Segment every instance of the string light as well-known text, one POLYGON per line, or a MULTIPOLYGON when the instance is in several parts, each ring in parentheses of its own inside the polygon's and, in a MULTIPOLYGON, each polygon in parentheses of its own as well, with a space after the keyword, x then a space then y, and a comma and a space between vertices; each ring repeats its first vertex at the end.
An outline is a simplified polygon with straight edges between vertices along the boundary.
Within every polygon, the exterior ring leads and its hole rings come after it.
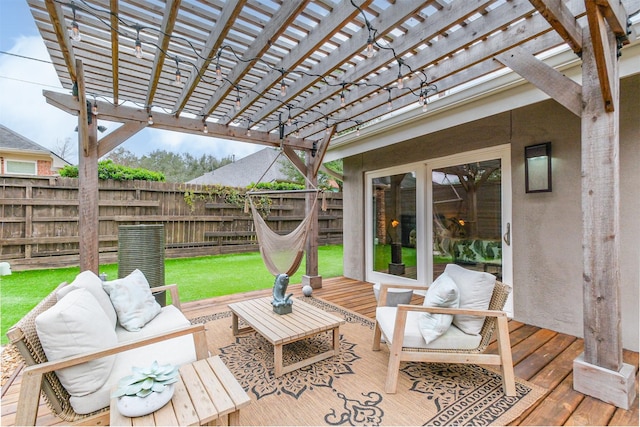
POLYGON ((367 58, 371 58, 374 56, 373 39, 371 35, 369 35, 367 43, 366 54, 367 58))
POLYGON ((97 100, 94 100, 94 103, 92 108, 92 112, 94 115, 98 115, 98 109, 97 100))
POLYGON ((173 83, 174 86, 178 87, 182 87, 183 85, 182 81, 181 80, 181 73, 179 69, 179 64, 180 60, 177 56, 175 57, 174 57, 176 64, 176 68, 175 79, 173 83))
POLYGON ((404 85, 402 73, 401 71, 403 63, 402 59, 398 59, 398 72, 397 85, 398 89, 403 89, 404 87, 404 85))
POLYGON ((208 134, 208 127, 205 120, 207 119, 203 119, 203 132, 204 134, 208 134))
POLYGON ((72 24, 71 25, 70 36, 72 40, 77 42, 81 41, 81 35, 79 30, 79 26, 76 20, 76 7, 72 2, 71 6, 73 14, 72 24))
MULTIPOLYGON (((393 47, 381 46, 376 40, 377 30, 371 26, 363 10, 351 1, 354 7, 363 15, 368 35, 365 53, 366 57, 370 58, 374 56, 377 48, 390 50, 398 64, 397 89, 406 88, 402 70, 403 65, 409 68, 410 75, 414 73, 410 66, 404 63, 404 59, 397 55, 393 47)), ((290 70, 282 68, 277 68, 259 58, 255 58, 273 71, 281 73, 280 88, 280 96, 285 97, 287 93, 286 75, 291 72, 318 77, 328 86, 342 86, 340 93, 340 105, 343 109, 347 106, 346 97, 346 85, 359 85, 368 83, 353 82, 332 83, 325 75, 313 74, 300 70, 290 70)), ((216 81, 225 80, 235 87, 237 91, 235 106, 237 112, 241 112, 241 104, 240 91, 253 92, 267 100, 278 102, 275 97, 270 97, 266 94, 261 94, 249 87, 242 87, 224 77, 220 65, 220 59, 224 49, 229 49, 239 62, 249 62, 235 52, 231 45, 222 45, 217 53, 214 77, 216 81)), ((136 33, 134 54, 138 59, 143 58, 143 50, 140 38, 140 31, 148 28, 137 24, 131 24, 118 17, 115 13, 104 10, 105 13, 110 13, 118 19, 122 26, 134 29, 136 33)), ((428 101, 427 96, 430 91, 437 91, 436 85, 428 85, 424 79, 420 79, 420 91, 407 88, 413 95, 419 97, 418 105, 426 112, 428 101)), ((73 19, 69 35, 73 40, 80 41, 81 37, 76 17, 77 6, 72 1, 64 4, 71 8, 73 13, 73 19)), ((178 87, 184 86, 179 64, 181 60, 175 55, 176 68, 175 79, 172 84, 178 87)), ((389 91, 386 106, 387 111, 393 110, 391 91, 394 87, 374 84, 380 89, 389 91)), ((293 126, 291 109, 296 108, 282 101, 279 101, 288 108, 287 126, 293 126)), ((326 132, 330 133, 329 116, 319 112, 311 110, 310 112, 321 114, 326 118, 326 132)), ((187 60, 187 64, 191 65, 202 80, 206 80, 196 65, 187 60)), ((296 120, 296 134, 299 134, 298 123, 314 124, 314 119, 309 121, 296 120)), ((351 118, 337 120, 333 119, 334 125, 355 120, 351 118)), ((170 55, 163 48, 152 42, 148 42, 166 55, 170 55)), ((206 58, 199 55, 194 46, 191 46, 197 56, 203 60, 211 62, 212 58, 206 58)), ((355 119, 357 125, 355 131, 359 137, 361 123, 355 119)), ((126 37, 130 37, 128 33, 121 34, 117 27, 110 29, 126 37)), ((164 34, 161 29, 149 28, 171 38, 172 34, 164 34)), ((153 118, 149 109, 148 124, 153 125, 153 118)), ((94 101, 92 112, 97 115, 97 102, 94 101)), ((203 121, 203 132, 207 133, 206 117, 203 121)), ((250 135, 251 121, 247 129, 247 134, 250 135)), ((281 119, 278 125, 285 126, 281 119)), ((88 11, 81 7, 80 11, 88 11)), ((108 22, 102 21, 108 26, 108 22)), ((197 114, 202 117, 203 113, 197 114)), ((422 73, 426 79, 426 74, 422 73)), ((99 9, 89 6, 93 9, 99 9)))
POLYGON ((149 109, 148 112, 148 119, 147 121, 148 125, 152 125, 154 124, 153 117, 149 109))
POLYGON ((241 107, 240 93, 238 88, 236 85, 237 94, 236 98, 235 107, 236 111, 240 111, 241 107))
POLYGON ((248 119, 247 129, 246 136, 249 137, 251 136, 251 121, 252 120, 248 119))
POLYGON ((283 68, 281 71, 282 77, 280 88, 280 93, 282 97, 285 97, 286 95, 286 85, 284 79, 285 72, 283 68))

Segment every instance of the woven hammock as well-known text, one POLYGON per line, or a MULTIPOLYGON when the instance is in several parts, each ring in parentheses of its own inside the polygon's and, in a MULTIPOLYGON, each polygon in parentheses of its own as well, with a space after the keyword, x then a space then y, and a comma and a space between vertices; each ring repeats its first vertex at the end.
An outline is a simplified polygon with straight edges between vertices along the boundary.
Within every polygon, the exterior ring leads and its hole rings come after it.
POLYGON ((282 273, 285 273, 290 276, 294 274, 299 267, 303 257, 308 234, 311 224, 312 212, 314 212, 317 204, 318 193, 316 192, 311 208, 302 222, 292 231, 285 235, 281 235, 271 230, 255 207, 250 196, 248 198, 253 217, 261 255, 264 262, 269 272, 275 276, 282 273))

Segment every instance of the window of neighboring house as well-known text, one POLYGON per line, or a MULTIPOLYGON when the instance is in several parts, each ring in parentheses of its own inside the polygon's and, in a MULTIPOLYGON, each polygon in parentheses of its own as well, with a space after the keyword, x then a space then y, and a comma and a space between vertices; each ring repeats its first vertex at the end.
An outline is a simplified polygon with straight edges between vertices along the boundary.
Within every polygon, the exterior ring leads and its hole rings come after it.
POLYGON ((37 175, 37 162, 33 161, 27 161, 9 160, 5 159, 5 174, 37 175))

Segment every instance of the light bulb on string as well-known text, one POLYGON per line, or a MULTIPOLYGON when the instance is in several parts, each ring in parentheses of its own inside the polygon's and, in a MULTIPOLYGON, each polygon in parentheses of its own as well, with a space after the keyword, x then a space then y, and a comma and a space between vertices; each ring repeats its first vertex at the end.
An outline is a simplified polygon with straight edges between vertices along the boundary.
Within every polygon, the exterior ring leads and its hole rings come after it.
POLYGON ((178 87, 182 87, 182 83, 181 74, 180 70, 176 70, 175 79, 173 83, 174 86, 178 87))
POLYGON ((359 125, 356 129, 356 136, 358 136, 359 138, 360 134, 360 128, 359 125))
POLYGON ((143 53, 141 41, 140 41, 138 37, 135 42, 135 44, 134 53, 136 58, 141 59, 143 58, 143 53))
POLYGON ((148 125, 153 125, 154 121, 153 120, 152 114, 150 112, 148 115, 148 119, 147 121, 148 125))
POLYGON ((344 92, 343 93, 342 91, 340 100, 341 102, 341 107, 345 107, 346 105, 346 100, 344 92))
POLYGON ((281 82, 280 89, 280 93, 282 97, 286 96, 286 85, 283 78, 283 80, 281 82))
POLYGON ((207 122, 203 122, 203 132, 204 134, 208 134, 208 127, 206 123, 207 122))
POLYGON ((367 43, 366 54, 367 58, 372 58, 374 54, 373 43, 373 38, 369 35, 367 43))
POLYGON ((397 81, 397 85, 398 89, 403 89, 404 87, 403 77, 401 73, 399 72, 397 81))
POLYGON ((92 107, 92 112, 94 115, 98 115, 98 107, 97 102, 98 101, 94 100, 94 103, 92 107))
POLYGON ((222 75, 221 68, 219 64, 216 64, 215 71, 216 77, 215 77, 217 81, 221 81, 222 79, 222 75))
POLYGON ((76 20, 76 9, 75 5, 72 4, 71 6, 73 14, 73 17, 69 34, 72 40, 77 42, 81 41, 81 34, 79 28, 79 26, 76 20))
POLYGON ((426 98, 425 98, 422 105, 422 112, 426 112, 428 109, 428 102, 426 98))
POLYGON ((180 60, 177 56, 174 59, 176 64, 176 68, 175 79, 172 85, 178 87, 182 87, 183 85, 181 73, 179 68, 179 64, 180 60))
POLYGON ((392 106, 391 91, 392 90, 388 89, 388 94, 387 106, 387 110, 390 111, 392 110, 392 106))
POLYGON ((78 23, 74 19, 72 22, 72 27, 70 32, 70 36, 72 40, 77 42, 81 41, 81 35, 79 29, 78 23))

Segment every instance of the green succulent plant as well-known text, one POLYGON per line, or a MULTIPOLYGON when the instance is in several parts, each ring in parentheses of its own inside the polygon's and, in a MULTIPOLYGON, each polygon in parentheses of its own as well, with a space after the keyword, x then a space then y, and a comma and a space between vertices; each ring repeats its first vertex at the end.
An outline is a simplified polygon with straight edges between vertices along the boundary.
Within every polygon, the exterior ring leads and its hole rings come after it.
POLYGON ((122 378, 119 382, 117 390, 113 393, 112 397, 131 396, 146 397, 154 392, 162 392, 166 386, 177 382, 179 373, 178 368, 169 364, 160 366, 156 360, 150 367, 143 368, 133 367, 132 370, 133 374, 122 378))

